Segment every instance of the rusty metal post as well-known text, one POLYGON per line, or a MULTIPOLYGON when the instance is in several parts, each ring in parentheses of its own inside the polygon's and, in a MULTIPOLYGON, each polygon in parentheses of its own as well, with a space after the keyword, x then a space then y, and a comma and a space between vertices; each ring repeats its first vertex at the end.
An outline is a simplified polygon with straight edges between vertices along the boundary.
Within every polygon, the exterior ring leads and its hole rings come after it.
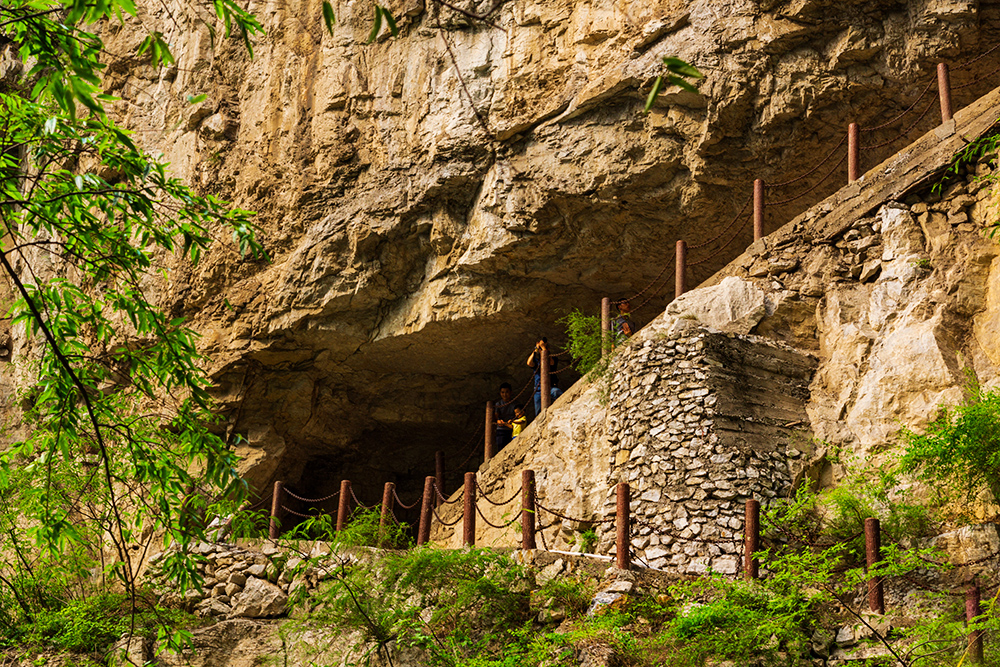
POLYGON ((860 176, 860 160, 859 129, 857 123, 850 123, 848 130, 848 183, 856 181, 860 176))
POLYGON ((385 539, 385 530, 392 512, 394 504, 393 491, 394 493, 395 484, 391 482, 385 482, 384 487, 380 513, 379 530, 379 544, 382 545, 385 539))
MULTIPOLYGON (((869 572, 881 561, 880 547, 880 523, 878 519, 872 518, 866 518, 864 522, 864 528, 866 551, 866 561, 869 572)), ((870 610, 881 614, 885 614, 884 589, 881 577, 870 577, 868 581, 868 594, 870 610)))
POLYGON ((759 564, 756 556, 760 543, 760 502, 754 499, 746 500, 745 511, 744 579, 757 579, 759 575, 759 564))
POLYGON ((685 240, 678 240, 676 243, 675 266, 675 299, 685 293, 686 289, 686 258, 687 248, 685 240))
POLYGON ((610 298, 604 297, 601 302, 601 333, 602 357, 607 356, 611 352, 610 329, 611 318, 610 307, 610 298))
POLYGON ((535 517, 534 506, 535 502, 534 471, 526 469, 522 471, 522 488, 521 492, 522 502, 521 520, 522 534, 522 549, 527 550, 531 550, 536 549, 535 532, 535 517))
POLYGON ((494 456, 495 450, 495 445, 496 425, 494 403, 493 401, 487 401, 486 408, 485 433, 485 444, 484 461, 488 461, 494 456))
POLYGON ((475 542, 476 520, 475 516, 476 512, 476 473, 472 472, 466 472, 464 479, 463 508, 463 544, 467 546, 473 546, 475 542))
POLYGON ((417 541, 417 546, 421 546, 429 541, 430 533, 433 496, 433 487, 435 479, 433 476, 426 476, 425 481, 421 506, 421 511, 418 530, 417 541))
POLYGON ((435 477, 437 489, 440 496, 435 494, 435 505, 439 507, 443 501, 439 497, 444 495, 444 452, 440 450, 435 452, 435 477))
POLYGON ((939 63, 937 67, 937 74, 942 124, 950 120, 953 116, 951 98, 950 77, 948 65, 945 63, 939 63))
POLYGON ((631 560, 629 527, 630 519, 630 489, 627 482, 620 482, 616 487, 616 564, 619 569, 629 569, 631 560))
POLYGON ((342 480, 340 488, 338 510, 336 526, 336 531, 341 531, 345 526, 349 512, 349 498, 351 491, 351 484, 349 480, 342 480))
POLYGON ((281 496, 283 489, 283 481, 275 481, 273 487, 272 502, 269 529, 269 539, 277 539, 280 532, 281 506, 281 496))
MULTIPOLYGON (((981 614, 980 603, 980 590, 978 584, 974 581, 969 583, 966 591, 965 606, 966 623, 968 624, 981 614)), ((968 658, 970 663, 982 664, 984 659, 983 648, 983 634, 981 630, 975 630, 969 633, 968 640, 968 658)))
POLYGON ((540 356, 540 385, 541 399, 540 404, 542 412, 545 412, 551 404, 551 381, 549 361, 549 354, 547 348, 542 348, 540 356))
POLYGON ((764 180, 755 178, 753 186, 753 220, 754 242, 760 240, 764 235, 763 229, 764 221, 765 204, 764 199, 765 195, 764 180))

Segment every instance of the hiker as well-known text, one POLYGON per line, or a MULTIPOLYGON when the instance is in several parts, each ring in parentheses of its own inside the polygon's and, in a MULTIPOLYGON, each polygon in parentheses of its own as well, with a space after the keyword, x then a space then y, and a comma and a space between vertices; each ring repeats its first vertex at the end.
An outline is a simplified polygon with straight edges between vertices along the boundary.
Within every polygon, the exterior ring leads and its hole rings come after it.
POLYGON ((494 417, 496 422, 495 435, 495 444, 497 452, 510 442, 513 436, 510 422, 516 418, 515 409, 512 398, 512 389, 509 383, 505 382, 500 385, 500 400, 495 404, 494 413, 494 417))
MULTIPOLYGON (((534 372, 534 398, 535 416, 537 417, 541 411, 541 351, 547 348, 547 339, 544 337, 540 337, 533 351, 527 360, 527 365, 533 368, 534 372)), ((550 392, 551 401, 553 402, 562 394, 562 390, 558 386, 558 377, 555 373, 558 363, 558 359, 553 355, 549 355, 549 375, 551 387, 550 392)))
POLYGON ((625 299, 618 302, 617 306, 618 314, 612 324, 612 330, 615 344, 623 339, 631 336, 637 329, 631 317, 631 309, 629 300, 625 299))

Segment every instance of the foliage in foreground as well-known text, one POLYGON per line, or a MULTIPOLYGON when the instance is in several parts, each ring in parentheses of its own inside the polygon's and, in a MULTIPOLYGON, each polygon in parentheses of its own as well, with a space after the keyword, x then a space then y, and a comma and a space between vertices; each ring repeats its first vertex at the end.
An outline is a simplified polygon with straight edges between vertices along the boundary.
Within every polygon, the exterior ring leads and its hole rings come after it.
MULTIPOLYGON (((239 503, 245 493, 231 439, 220 437, 196 336, 178 312, 172 315, 154 295, 167 292, 168 270, 197 266, 216 237, 231 237, 234 247, 227 252, 233 271, 265 257, 249 213, 212 196, 202 196, 169 174, 167 164, 146 152, 106 113, 102 77, 108 56, 96 27, 137 13, 132 0, 12 0, 0 8, 0 42, 11 44, 25 71, 10 70, 0 89, 0 271, 13 294, 3 313, 26 334, 18 372, 32 384, 19 395, 27 438, 3 445, 0 468, 0 635, 71 650, 96 650, 122 629, 123 619, 149 610, 139 594, 138 573, 154 538, 175 544, 163 567, 181 587, 197 584, 197 573, 186 547, 204 534, 204 519, 212 502, 239 503)), ((233 0, 219 0, 197 8, 207 19, 248 38, 263 31, 259 23, 233 0)), ((135 54, 155 67, 173 62, 164 36, 153 32, 135 54)))
MULTIPOLYGON (((165 282, 167 267, 198 264, 214 237, 231 235, 237 248, 230 260, 263 256, 249 213, 211 196, 201 196, 168 173, 166 164, 146 153, 104 111, 102 41, 89 27, 137 12, 131 1, 36 0, 4 4, 1 36, 14 43, 27 71, 0 89, 0 237, 0 268, 16 295, 9 313, 12 325, 24 328, 39 355, 20 368, 35 384, 21 396, 29 438, 9 446, 0 457, 0 532, 11 539, 0 557, 0 584, 25 612, 46 602, 22 586, 41 561, 84 588, 95 569, 101 582, 109 576, 134 594, 141 556, 153 534, 182 545, 202 534, 200 518, 208 498, 225 498, 237 503, 244 493, 231 444, 215 433, 213 409, 194 332, 152 300, 148 288, 165 282)), ((216 18, 246 35, 261 31, 255 19, 231 0, 214 3, 216 18)), ((154 66, 170 61, 161 35, 151 35, 138 54, 152 49, 154 66)), ((182 548, 169 565, 184 584, 193 572, 182 548)))
MULTIPOLYGON (((664 584, 657 589, 638 588, 611 605, 587 613, 598 581, 583 574, 565 575, 538 585, 533 572, 514 563, 508 555, 487 549, 443 550, 426 547, 337 562, 323 586, 302 601, 311 611, 302 622, 306 627, 333 627, 339 635, 354 631, 360 638, 348 660, 363 664, 390 664, 399 649, 419 649, 427 664, 449 667, 576 666, 586 652, 623 667, 649 667, 666 664, 691 667, 729 660, 736 666, 807 665, 830 650, 834 629, 853 624, 869 636, 860 645, 877 647, 885 656, 878 664, 954 666, 963 656, 968 628, 964 625, 958 599, 943 593, 911 596, 904 621, 890 633, 881 634, 862 619, 869 577, 910 577, 934 567, 935 554, 887 541, 883 548, 884 561, 871 571, 858 566, 850 544, 832 540, 828 532, 811 532, 829 498, 802 489, 794 499, 773 508, 765 519, 774 545, 759 555, 764 578, 753 583, 716 575, 664 584), (827 545, 805 543, 815 537, 827 545)), ((347 542, 371 544, 378 539, 371 518, 361 517, 358 533, 347 542)), ((993 601, 972 627, 1000 631, 993 601)))
POLYGON ((0 638, 0 649, 16 648, 19 653, 30 655, 40 652, 53 651, 68 653, 104 664, 112 648, 122 636, 134 635, 154 639, 164 639, 197 624, 197 619, 183 611, 161 607, 149 601, 148 596, 142 595, 136 607, 128 595, 111 593, 102 593, 79 599, 61 600, 37 611, 30 619, 24 618, 8 627, 0 638))

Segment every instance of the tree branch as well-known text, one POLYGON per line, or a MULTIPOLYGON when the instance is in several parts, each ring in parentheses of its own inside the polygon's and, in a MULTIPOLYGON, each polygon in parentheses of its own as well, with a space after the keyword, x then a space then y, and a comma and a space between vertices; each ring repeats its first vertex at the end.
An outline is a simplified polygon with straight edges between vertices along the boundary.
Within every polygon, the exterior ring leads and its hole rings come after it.
POLYGON ((77 388, 84 403, 87 414, 95 432, 95 436, 101 455, 109 496, 109 500, 117 522, 118 536, 112 538, 120 559, 127 570, 126 582, 134 594, 134 578, 131 571, 131 566, 125 546, 124 523, 117 504, 113 486, 113 475, 110 468, 110 456, 103 438, 97 416, 87 389, 64 354, 42 315, 17 273, 7 258, 7 253, 0 249, 0 262, 27 305, 57 360, 77 388))

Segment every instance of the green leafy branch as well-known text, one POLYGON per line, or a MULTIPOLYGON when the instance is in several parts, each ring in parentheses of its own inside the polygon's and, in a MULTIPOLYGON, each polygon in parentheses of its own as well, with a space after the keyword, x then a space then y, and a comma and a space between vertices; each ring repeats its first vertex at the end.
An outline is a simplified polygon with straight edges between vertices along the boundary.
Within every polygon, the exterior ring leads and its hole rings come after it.
POLYGON ((368 38, 367 43, 373 43, 381 31, 383 18, 393 37, 397 36, 399 32, 396 22, 391 13, 383 6, 376 4, 374 6, 374 15, 373 26, 368 38))
POLYGON ((698 93, 697 88, 686 80, 689 79, 701 79, 705 76, 696 68, 680 58, 667 56, 662 59, 668 74, 658 76, 655 80, 646 101, 644 112, 648 113, 652 108, 656 100, 666 85, 671 84, 689 92, 698 93))

